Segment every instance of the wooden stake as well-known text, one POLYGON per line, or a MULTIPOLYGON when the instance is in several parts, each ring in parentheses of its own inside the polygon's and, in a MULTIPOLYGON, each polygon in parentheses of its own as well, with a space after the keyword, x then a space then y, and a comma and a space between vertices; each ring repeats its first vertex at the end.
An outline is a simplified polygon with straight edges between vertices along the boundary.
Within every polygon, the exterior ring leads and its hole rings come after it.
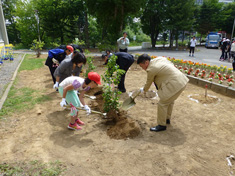
POLYGON ((205 99, 207 99, 207 91, 208 85, 206 83, 205 88, 205 99))

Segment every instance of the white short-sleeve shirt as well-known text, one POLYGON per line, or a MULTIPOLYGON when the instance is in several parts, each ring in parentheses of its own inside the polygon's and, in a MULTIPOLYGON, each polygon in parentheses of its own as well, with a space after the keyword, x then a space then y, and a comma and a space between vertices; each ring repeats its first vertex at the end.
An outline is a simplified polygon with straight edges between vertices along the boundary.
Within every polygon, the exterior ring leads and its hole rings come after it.
POLYGON ((191 39, 190 43, 191 41, 190 47, 195 47, 196 45, 197 40, 195 39, 191 39))
POLYGON ((81 91, 82 90, 87 91, 91 88, 89 87, 85 87, 83 90, 82 86, 85 80, 83 78, 76 76, 72 76, 68 77, 62 81, 59 85, 59 86, 64 88, 69 85, 72 84, 75 90, 81 91))

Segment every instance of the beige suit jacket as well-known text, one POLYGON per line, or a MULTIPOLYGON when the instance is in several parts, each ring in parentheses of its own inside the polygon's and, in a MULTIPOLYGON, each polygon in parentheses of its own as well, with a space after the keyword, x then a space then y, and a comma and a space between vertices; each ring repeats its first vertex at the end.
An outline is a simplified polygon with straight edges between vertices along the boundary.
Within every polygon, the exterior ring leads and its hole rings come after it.
POLYGON ((146 83, 144 87, 144 91, 147 92, 153 82, 157 85, 158 89, 158 95, 160 99, 165 100, 169 99, 171 97, 179 91, 186 86, 187 82, 189 81, 187 77, 172 64, 167 58, 163 57, 158 57, 156 58, 151 60, 147 69, 146 68, 147 75, 147 79, 146 83))

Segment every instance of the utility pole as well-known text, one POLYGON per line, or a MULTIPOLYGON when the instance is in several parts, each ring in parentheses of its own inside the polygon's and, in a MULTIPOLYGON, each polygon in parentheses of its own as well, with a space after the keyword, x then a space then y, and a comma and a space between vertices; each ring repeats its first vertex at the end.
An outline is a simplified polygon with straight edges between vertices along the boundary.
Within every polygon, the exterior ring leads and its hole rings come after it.
POLYGON ((232 32, 231 39, 232 42, 233 35, 235 24, 235 17, 234 15, 234 20, 232 32))

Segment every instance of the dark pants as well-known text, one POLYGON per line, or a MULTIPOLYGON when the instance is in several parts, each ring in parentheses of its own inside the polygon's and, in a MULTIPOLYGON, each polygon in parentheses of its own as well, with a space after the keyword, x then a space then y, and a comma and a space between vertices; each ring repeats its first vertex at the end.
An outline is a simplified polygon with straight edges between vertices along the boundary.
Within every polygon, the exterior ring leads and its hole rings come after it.
POLYGON ((194 51, 195 47, 190 47, 190 49, 189 53, 192 54, 190 53, 194 54, 194 51))
POLYGON ((118 89, 122 92, 126 92, 125 85, 124 85, 126 73, 132 64, 133 64, 134 60, 134 59, 132 60, 122 59, 119 64, 119 68, 125 70, 126 72, 121 76, 120 83, 118 85, 118 89))
POLYGON ((127 52, 128 51, 127 47, 126 49, 119 49, 120 52, 127 52))
POLYGON ((53 81, 55 85, 56 80, 54 76, 54 73, 57 67, 49 66, 48 66, 53 80, 53 81))
POLYGON ((222 49, 222 53, 220 59, 225 59, 225 49, 222 49))
POLYGON ((231 56, 233 60, 232 67, 233 65, 233 71, 235 71, 235 52, 232 51, 231 54, 231 56))

